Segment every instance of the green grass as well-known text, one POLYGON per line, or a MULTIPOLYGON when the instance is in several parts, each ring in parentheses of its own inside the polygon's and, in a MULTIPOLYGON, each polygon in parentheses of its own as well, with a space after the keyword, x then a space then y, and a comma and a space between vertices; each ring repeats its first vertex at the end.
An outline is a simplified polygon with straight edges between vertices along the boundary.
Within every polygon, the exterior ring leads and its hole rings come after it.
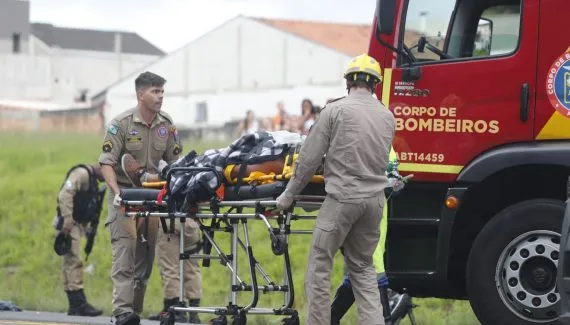
MULTIPOLYGON (((96 161, 101 147, 101 136, 73 134, 0 134, 0 195, 2 202, 0 209, 0 300, 11 300, 24 309, 63 312, 67 310, 67 301, 61 282, 61 258, 54 253, 52 247, 55 234, 51 224, 54 215, 57 192, 67 170, 74 164, 82 162, 87 163, 96 161)), ((85 273, 85 291, 91 303, 104 310, 107 316, 111 313, 112 284, 110 279, 111 249, 108 232, 101 221, 94 249, 87 264, 93 264, 95 271, 93 275, 85 273)), ((414 312, 419 325, 442 324, 466 325, 479 324, 467 302, 435 299, 414 299, 419 306, 414 312)), ((202 268, 204 294, 202 306, 225 306, 229 298, 229 272, 215 260, 210 268, 202 268)), ((283 273, 283 259, 272 254, 266 230, 260 222, 250 222, 250 236, 256 258, 275 281, 281 281, 283 273)), ((295 307, 303 313, 303 275, 307 261, 310 235, 295 235, 290 237, 290 253, 292 261, 296 294, 295 307)), ((162 306, 162 289, 156 261, 147 290, 144 315, 158 311, 162 306)), ((283 300, 282 294, 273 293, 260 295, 259 307, 279 307, 283 300)), ((339 254, 336 258, 332 278, 331 293, 342 279, 342 261, 339 254)), ((279 324, 280 316, 248 316, 249 324, 279 324)), ((224 143, 196 143, 184 142, 185 153, 194 148, 200 154, 204 149, 226 145, 224 143)), ((250 284, 244 252, 240 250, 239 261, 242 266, 240 275, 250 284)), ((215 233, 225 252, 230 253, 226 233, 215 233)), ((342 322, 346 324, 357 324, 354 305, 342 322)), ((311 229, 313 221, 294 222, 294 229, 311 229)), ((250 293, 239 294, 240 303, 245 304, 249 301, 250 293)), ((208 320, 211 315, 201 314, 202 321, 208 320)), ((106 205, 100 218, 106 218, 106 205)), ((402 324, 409 324, 407 320, 402 324)))

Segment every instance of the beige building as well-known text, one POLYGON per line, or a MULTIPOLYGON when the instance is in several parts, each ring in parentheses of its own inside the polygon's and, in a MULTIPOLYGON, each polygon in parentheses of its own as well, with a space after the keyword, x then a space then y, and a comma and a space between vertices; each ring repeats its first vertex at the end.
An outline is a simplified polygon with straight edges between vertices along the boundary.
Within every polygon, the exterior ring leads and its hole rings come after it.
POLYGON ((0 100, 0 132, 10 131, 47 132, 97 133, 101 131, 103 126, 103 121, 101 111, 95 108, 91 108, 88 104, 81 103, 70 106, 34 101, 0 100))

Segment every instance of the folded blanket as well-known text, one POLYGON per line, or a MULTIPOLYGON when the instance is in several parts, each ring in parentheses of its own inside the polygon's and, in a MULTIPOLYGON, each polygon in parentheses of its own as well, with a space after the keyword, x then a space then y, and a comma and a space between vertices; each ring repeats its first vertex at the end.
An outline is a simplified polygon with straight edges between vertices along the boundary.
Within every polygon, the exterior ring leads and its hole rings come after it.
POLYGON ((271 132, 261 131, 241 136, 226 148, 206 150, 203 155, 199 155, 194 151, 189 152, 186 156, 182 157, 177 161, 162 170, 163 180, 170 169, 180 167, 208 167, 214 169, 210 171, 193 172, 183 171, 175 171, 170 174, 170 193, 169 200, 181 208, 184 202, 191 204, 197 202, 209 200, 214 194, 223 181, 223 170, 227 164, 253 164, 285 157, 291 148, 300 145, 306 137, 295 133, 285 131, 271 132))

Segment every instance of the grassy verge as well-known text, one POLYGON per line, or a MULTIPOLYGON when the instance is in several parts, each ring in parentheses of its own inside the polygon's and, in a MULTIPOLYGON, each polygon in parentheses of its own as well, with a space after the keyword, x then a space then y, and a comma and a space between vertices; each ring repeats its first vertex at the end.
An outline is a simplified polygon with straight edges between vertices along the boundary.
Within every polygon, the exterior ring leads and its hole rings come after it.
MULTIPOLYGON (((81 162, 87 163, 96 161, 101 148, 101 136, 66 134, 0 134, 0 147, 2 151, 0 158, 0 239, 0 300, 11 300, 24 309, 64 312, 67 308, 67 300, 61 284, 61 258, 54 253, 52 247, 55 233, 50 224, 54 215, 57 192, 65 174, 72 165, 81 162)), ((94 249, 86 265, 92 265, 94 272, 85 274, 85 290, 90 301, 96 306, 104 309, 106 315, 110 315, 111 307, 112 284, 110 279, 111 249, 108 232, 101 222, 94 249)), ((462 302, 432 299, 415 299, 419 306, 415 312, 418 323, 423 325, 434 324, 472 325, 478 323, 467 302, 462 302)), ((202 306, 222 306, 228 303, 229 274, 225 268, 213 260, 210 268, 202 268, 204 293, 202 306)), ((260 223, 253 221, 250 225, 250 235, 256 258, 276 282, 283 277, 283 261, 272 254, 267 233, 260 223)), ((302 278, 307 260, 309 235, 304 235, 291 236, 290 247, 296 292, 295 306, 302 314, 304 303, 302 278)), ((148 286, 145 304, 145 316, 160 309, 162 304, 162 288, 156 263, 148 286)), ((259 307, 278 307, 282 301, 282 294, 261 294, 259 307)), ((226 145, 222 143, 193 143, 185 142, 185 153, 192 148, 201 154, 205 149, 226 145)), ((269 316, 248 316, 249 324, 278 324, 281 318, 269 316)), ((331 291, 342 280, 342 261, 339 253, 334 266, 331 291)), ((242 266, 241 276, 250 284, 245 262, 245 255, 242 250, 239 260, 242 266)), ((216 233, 225 252, 230 252, 226 234, 216 233)), ((353 306, 343 322, 349 324, 357 323, 353 306)), ((312 221, 294 223, 295 229, 312 229, 312 221)), ((245 293, 238 296, 243 305, 249 301, 250 295, 245 293)), ((105 205, 101 219, 107 217, 105 205)), ((208 319, 210 315, 202 314, 202 321, 208 319)))

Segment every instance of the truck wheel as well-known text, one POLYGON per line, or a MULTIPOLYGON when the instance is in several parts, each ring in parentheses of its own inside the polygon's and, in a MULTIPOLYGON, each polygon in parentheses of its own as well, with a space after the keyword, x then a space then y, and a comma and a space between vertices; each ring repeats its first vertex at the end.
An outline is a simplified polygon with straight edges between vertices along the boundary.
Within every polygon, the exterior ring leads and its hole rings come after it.
POLYGON ((560 232, 565 208, 563 202, 549 199, 535 199, 517 203, 501 211, 487 223, 474 241, 467 263, 466 284, 470 302, 474 312, 482 324, 504 325, 557 324, 557 314, 560 297, 556 284, 557 267, 559 254, 560 232))

